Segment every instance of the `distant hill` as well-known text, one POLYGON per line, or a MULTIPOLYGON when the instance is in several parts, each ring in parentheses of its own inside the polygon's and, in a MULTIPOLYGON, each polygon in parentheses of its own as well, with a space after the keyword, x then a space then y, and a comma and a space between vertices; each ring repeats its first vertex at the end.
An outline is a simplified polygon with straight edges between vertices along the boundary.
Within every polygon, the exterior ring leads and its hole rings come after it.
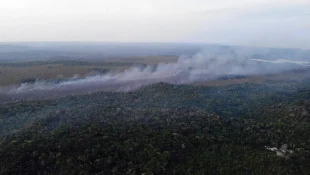
POLYGON ((0 61, 20 62, 32 60, 38 60, 47 58, 52 59, 56 57, 70 57, 70 59, 92 59, 117 58, 122 58, 140 56, 159 56, 157 55, 179 56, 183 55, 190 56, 197 54, 201 54, 207 57, 227 57, 235 59, 265 59, 269 60, 286 59, 292 60, 305 61, 310 59, 310 51, 306 50, 291 48, 276 48, 258 47, 236 46, 212 44, 190 43, 108 43, 100 42, 96 43, 74 42, 40 42, 38 43, 20 43, 12 44, 0 43, 0 61))
POLYGON ((28 49, 32 47, 25 45, 18 45, 4 44, 0 44, 0 51, 8 51, 13 50, 28 49))

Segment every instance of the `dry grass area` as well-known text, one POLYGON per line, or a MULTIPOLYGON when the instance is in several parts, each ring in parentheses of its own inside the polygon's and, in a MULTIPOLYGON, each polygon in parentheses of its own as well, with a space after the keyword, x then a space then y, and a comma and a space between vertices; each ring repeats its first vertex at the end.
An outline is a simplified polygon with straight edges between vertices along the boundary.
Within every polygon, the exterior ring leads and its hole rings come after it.
MULTIPOLYGON (((64 60, 59 62, 55 63, 48 61, 46 62, 42 61, 35 65, 31 64, 18 63, 17 65, 4 65, 0 64, 0 86, 14 85, 19 84, 24 80, 29 79, 42 79, 47 80, 63 78, 69 78, 78 75, 81 77, 87 76, 95 70, 123 71, 136 64, 145 64, 149 65, 161 63, 170 63, 177 62, 178 58, 177 56, 146 56, 144 57, 116 58, 107 59, 103 60, 97 60, 89 62, 81 62, 64 60)), ((258 84, 269 82, 275 82, 283 80, 296 81, 302 81, 304 77, 309 77, 310 71, 306 70, 307 71, 294 71, 280 74, 251 76, 242 78, 238 78, 222 80, 218 80, 203 82, 199 82, 193 83, 193 85, 214 86, 225 86, 233 84, 247 83, 251 83, 258 84)))
POLYGON ((47 61, 35 62, 35 66, 32 62, 6 65, 0 64, 0 86, 15 85, 20 83, 26 79, 43 79, 45 80, 63 78, 69 78, 78 75, 82 77, 87 76, 95 70, 103 70, 118 71, 122 71, 130 67, 135 64, 150 64, 167 63, 176 62, 178 57, 174 56, 146 56, 144 57, 120 58, 116 58, 104 60, 97 60, 89 62, 78 64, 76 64, 80 62, 73 61, 63 60, 63 65, 59 59, 55 65, 52 61, 47 61))
POLYGON ((170 63, 177 62, 177 61, 179 57, 177 56, 142 56, 140 57, 121 58, 115 58, 106 60, 104 61, 111 62, 115 62, 132 63, 149 64, 167 63, 170 63))
POLYGON ((98 66, 73 66, 53 65, 42 65, 38 66, 15 67, 0 66, 0 85, 4 86, 7 85, 19 84, 22 81, 26 79, 32 79, 30 78, 41 79, 51 79, 64 78, 64 77, 68 78, 73 76, 76 75, 84 76, 90 73, 94 69, 107 69, 110 67, 98 66))

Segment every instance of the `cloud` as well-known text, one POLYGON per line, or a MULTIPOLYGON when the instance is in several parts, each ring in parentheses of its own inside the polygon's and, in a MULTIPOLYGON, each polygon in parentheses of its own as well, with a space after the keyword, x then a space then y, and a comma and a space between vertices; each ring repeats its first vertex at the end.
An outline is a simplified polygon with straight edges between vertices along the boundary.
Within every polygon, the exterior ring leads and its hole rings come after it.
POLYGON ((256 0, 252 1, 242 0, 233 1, 221 0, 216 1, 206 0, 195 0, 191 1, 183 0, 158 1, 144 0, 134 0, 130 1, 118 0, 114 1, 110 0, 103 1, 95 0, 90 1, 74 0, 63 1, 57 0, 13 0, 0 2, 0 20, 3 21, 0 25, 1 30, 0 37, 3 41, 110 41, 133 42, 200 42, 265 46, 280 47, 285 47, 310 48, 310 29, 308 24, 310 3, 305 0, 290 1, 286 0, 264 0, 260 1, 256 0))

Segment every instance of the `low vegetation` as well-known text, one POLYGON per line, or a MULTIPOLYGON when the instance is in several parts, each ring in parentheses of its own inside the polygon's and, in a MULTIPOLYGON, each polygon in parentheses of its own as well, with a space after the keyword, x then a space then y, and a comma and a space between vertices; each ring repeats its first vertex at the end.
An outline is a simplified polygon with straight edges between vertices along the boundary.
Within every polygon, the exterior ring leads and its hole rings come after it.
POLYGON ((282 174, 308 174, 310 170, 310 80, 285 86, 281 83, 276 85, 264 84, 252 84, 248 83, 218 87, 175 85, 161 83, 145 87, 134 92, 124 93, 101 92, 79 96, 66 97, 53 100, 20 102, 16 103, 2 104, 0 110, 0 174, 154 174, 282 174), (286 156, 279 156, 274 152, 267 150, 265 146, 291 149, 292 153, 286 156))
POLYGON ((91 59, 87 61, 73 60, 65 60, 56 58, 52 59, 38 61, 34 61, 11 63, 0 63, 0 86, 17 85, 26 82, 30 79, 51 80, 62 78, 70 78, 74 76, 78 76, 83 77, 90 75, 98 74, 102 74, 111 71, 122 71, 130 67, 135 66, 142 66, 156 64, 160 62, 166 63, 175 62, 177 61, 177 57, 173 56, 155 56, 151 57, 124 58, 114 58, 109 59, 107 58, 103 60, 97 59, 91 59))

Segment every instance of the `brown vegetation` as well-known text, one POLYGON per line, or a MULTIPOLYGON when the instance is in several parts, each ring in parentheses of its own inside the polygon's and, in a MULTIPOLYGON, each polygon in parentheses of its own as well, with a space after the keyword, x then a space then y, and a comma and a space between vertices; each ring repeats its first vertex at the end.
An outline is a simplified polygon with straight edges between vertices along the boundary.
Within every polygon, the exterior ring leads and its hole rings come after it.
POLYGON ((49 60, 45 61, 30 62, 24 63, 0 64, 0 86, 14 85, 18 84, 22 82, 26 79, 42 79, 46 80, 62 78, 68 78, 72 77, 76 75, 83 77, 88 75, 94 71, 103 70, 118 71, 122 71, 134 65, 141 64, 149 64, 168 63, 177 61, 177 56, 145 56, 147 57, 123 58, 114 58, 104 60, 80 61, 61 60, 53 61, 49 60))

